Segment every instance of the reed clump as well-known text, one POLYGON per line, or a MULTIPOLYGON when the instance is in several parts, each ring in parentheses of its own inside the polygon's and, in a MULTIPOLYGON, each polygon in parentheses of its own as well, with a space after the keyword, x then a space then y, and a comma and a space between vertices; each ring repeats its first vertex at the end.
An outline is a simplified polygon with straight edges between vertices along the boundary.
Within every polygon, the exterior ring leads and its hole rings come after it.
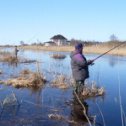
POLYGON ((12 54, 11 53, 7 51, 0 51, 0 55, 5 56, 12 54))
POLYGON ((17 63, 18 62, 18 58, 11 53, 10 52, 2 51, 0 53, 0 61, 3 62, 13 63, 17 63))
POLYGON ((26 75, 31 73, 31 71, 29 69, 25 69, 21 71, 20 74, 22 75, 26 75))
POLYGON ((10 56, 12 55, 8 56, 10 55, 6 56, 3 57, 3 62, 13 63, 17 63, 18 61, 18 59, 14 56, 10 56))
POLYGON ((0 52, 0 62, 4 62, 12 64, 15 63, 32 63, 36 62, 36 60, 32 60, 26 59, 22 57, 19 56, 17 57, 13 54, 9 52, 3 51, 4 52, 0 52))
POLYGON ((62 59, 66 58, 66 56, 62 54, 55 54, 51 55, 52 58, 57 59, 62 59))
POLYGON ((10 79, 6 81, 3 81, 1 82, 7 85, 11 85, 18 88, 23 87, 40 87, 45 84, 46 80, 43 74, 40 74, 36 72, 33 72, 29 70, 23 70, 23 72, 22 70, 19 76, 20 77, 10 79))
POLYGON ((16 63, 32 63, 36 62, 36 60, 32 60, 26 59, 19 57, 18 58, 12 55, 7 55, 9 56, 4 56, 0 58, 1 63, 2 62, 6 62, 11 64, 16 63))
POLYGON ((48 114, 49 119, 58 120, 64 120, 64 117, 62 115, 56 114, 48 114))
POLYGON ((85 85, 83 89, 82 96, 86 98, 90 97, 103 96, 105 94, 105 90, 104 87, 100 87, 96 86, 96 84, 94 82, 90 85, 85 85))
POLYGON ((52 82, 51 86, 54 87, 60 88, 61 89, 65 89, 69 88, 69 85, 68 85, 66 77, 63 75, 58 75, 57 77, 56 75, 56 79, 52 81, 52 82))

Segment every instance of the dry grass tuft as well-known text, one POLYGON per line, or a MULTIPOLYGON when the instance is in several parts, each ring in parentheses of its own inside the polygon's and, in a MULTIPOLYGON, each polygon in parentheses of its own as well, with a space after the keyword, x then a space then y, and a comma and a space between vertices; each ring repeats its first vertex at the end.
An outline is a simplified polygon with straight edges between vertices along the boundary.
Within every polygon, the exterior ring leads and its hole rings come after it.
POLYGON ((6 51, 0 51, 0 55, 6 56, 12 54, 10 52, 6 51))
POLYGON ((48 114, 49 119, 58 120, 64 120, 64 117, 62 115, 56 114, 48 114))
POLYGON ((22 71, 19 73, 22 75, 30 74, 32 72, 28 69, 26 69, 22 71))
POLYGON ((0 52, 0 62, 6 62, 11 64, 16 63, 33 63, 37 61, 35 60, 30 60, 20 57, 21 56, 16 57, 12 54, 8 52, 0 52))
POLYGON ((55 54, 51 55, 52 58, 57 59, 62 59, 66 58, 66 56, 62 54, 55 54))
POLYGON ((13 63, 17 63, 18 61, 19 60, 15 57, 10 55, 5 55, 7 56, 2 56, 0 59, 0 61, 4 62, 13 63))
POLYGON ((18 59, 17 58, 13 56, 8 56, 10 57, 5 57, 4 61, 7 62, 14 63, 18 62, 18 59))
POLYGON ((0 61, 3 62, 16 63, 18 62, 18 59, 9 52, 3 51, 4 52, 0 52, 0 61))
POLYGON ((20 58, 19 63, 35 63, 36 61, 37 60, 32 60, 24 59, 20 58))
POLYGON ((40 87, 45 84, 46 80, 44 76, 41 74, 34 72, 29 71, 31 70, 23 70, 22 72, 21 70, 20 76, 16 78, 13 78, 6 81, 1 81, 1 83, 3 83, 7 85, 11 85, 18 88, 23 87, 40 87))
POLYGON ((67 80, 64 75, 60 75, 56 76, 56 78, 54 81, 53 79, 52 86, 55 87, 62 89, 66 89, 69 88, 67 81, 67 80))
POLYGON ((90 85, 85 85, 84 89, 83 90, 82 95, 87 98, 88 97, 93 97, 100 96, 104 95, 105 91, 103 87, 99 87, 95 85, 97 84, 93 83, 89 86, 90 85))

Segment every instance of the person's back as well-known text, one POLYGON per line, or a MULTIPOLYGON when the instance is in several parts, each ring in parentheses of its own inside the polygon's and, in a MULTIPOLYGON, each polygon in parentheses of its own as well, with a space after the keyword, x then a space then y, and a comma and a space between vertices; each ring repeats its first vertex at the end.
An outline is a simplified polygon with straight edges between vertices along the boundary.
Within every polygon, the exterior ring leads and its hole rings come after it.
POLYGON ((87 64, 87 60, 86 59, 82 54, 75 50, 75 52, 74 50, 71 54, 71 65, 73 76, 73 77, 76 81, 83 80, 84 80, 89 77, 88 67, 87 64))
POLYGON ((90 60, 87 61, 83 54, 82 55, 83 50, 83 46, 82 43, 79 43, 75 45, 75 50, 73 52, 72 51, 70 56, 71 58, 71 65, 73 77, 76 83, 74 84, 76 84, 75 87, 76 92, 80 94, 81 93, 82 93, 84 83, 85 79, 89 77, 88 65, 92 64, 92 61, 90 60))

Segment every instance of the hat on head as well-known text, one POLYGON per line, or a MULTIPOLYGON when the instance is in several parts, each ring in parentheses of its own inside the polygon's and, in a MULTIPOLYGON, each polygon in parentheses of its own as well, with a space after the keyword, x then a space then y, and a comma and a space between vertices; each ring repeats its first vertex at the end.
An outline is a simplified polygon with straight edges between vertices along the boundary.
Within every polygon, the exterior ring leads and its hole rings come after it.
POLYGON ((82 49, 83 48, 83 44, 82 43, 78 43, 75 45, 75 49, 82 49))

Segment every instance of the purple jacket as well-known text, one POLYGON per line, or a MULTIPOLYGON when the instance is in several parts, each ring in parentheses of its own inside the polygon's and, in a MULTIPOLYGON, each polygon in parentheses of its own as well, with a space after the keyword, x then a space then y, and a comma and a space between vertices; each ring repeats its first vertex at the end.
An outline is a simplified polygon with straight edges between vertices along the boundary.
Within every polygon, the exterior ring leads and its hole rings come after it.
POLYGON ((83 54, 82 54, 77 51, 71 52, 71 56, 70 54, 71 60, 71 65, 73 77, 76 81, 80 80, 84 80, 89 77, 88 64, 86 59, 83 54))

